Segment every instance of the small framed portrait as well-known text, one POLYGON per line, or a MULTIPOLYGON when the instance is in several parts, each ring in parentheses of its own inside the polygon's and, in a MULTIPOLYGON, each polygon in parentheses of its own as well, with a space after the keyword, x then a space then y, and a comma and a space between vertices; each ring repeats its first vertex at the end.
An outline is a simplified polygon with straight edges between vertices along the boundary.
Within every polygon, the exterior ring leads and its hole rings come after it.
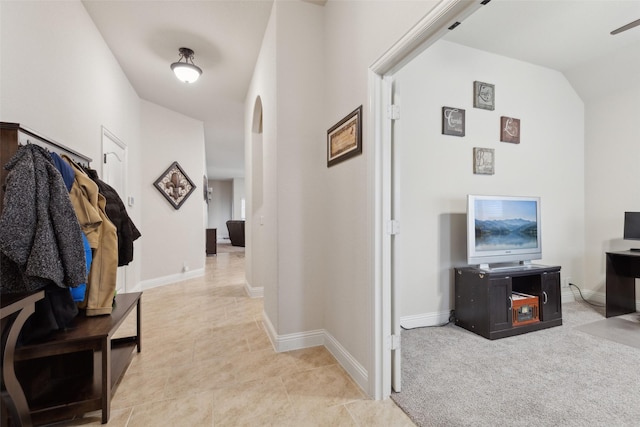
POLYGON ((341 120, 327 131, 327 167, 331 167, 340 162, 362 153, 362 105, 356 109, 341 120))
POLYGON ((442 107, 442 134, 446 135, 461 136, 461 137, 465 136, 465 111, 464 109, 449 107, 442 107))
POLYGON ((474 81, 474 98, 473 107, 482 109, 491 110, 495 110, 495 86, 492 84, 478 81, 474 81))
POLYGON ((474 164, 474 168, 473 170, 474 174, 478 174, 493 175, 495 172, 495 156, 494 149, 474 147, 473 150, 474 164))
POLYGON ((500 126, 500 141, 518 144, 520 143, 520 119, 502 116, 500 126))

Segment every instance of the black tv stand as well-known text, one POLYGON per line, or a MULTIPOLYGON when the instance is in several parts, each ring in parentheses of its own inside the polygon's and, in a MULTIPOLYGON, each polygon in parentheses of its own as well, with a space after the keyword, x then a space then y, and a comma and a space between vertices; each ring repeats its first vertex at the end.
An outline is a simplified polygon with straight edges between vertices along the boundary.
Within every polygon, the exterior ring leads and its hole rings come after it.
POLYGON ((488 339, 497 339, 562 325, 560 281, 560 267, 536 265, 535 268, 525 266, 508 270, 488 271, 473 267, 455 268, 455 324, 488 339), (539 317, 538 322, 518 325, 514 325, 513 312, 513 291, 537 297, 539 317))

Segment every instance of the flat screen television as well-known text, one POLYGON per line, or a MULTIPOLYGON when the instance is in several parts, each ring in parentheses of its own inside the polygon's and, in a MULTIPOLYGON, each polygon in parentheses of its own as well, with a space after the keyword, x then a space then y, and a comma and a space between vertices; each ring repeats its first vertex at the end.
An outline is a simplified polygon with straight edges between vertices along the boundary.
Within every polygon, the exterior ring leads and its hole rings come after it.
POLYGON ((540 197, 506 196, 468 195, 467 206, 467 262, 471 265, 478 265, 484 269, 490 269, 490 264, 506 264, 525 265, 542 258, 541 234, 541 204, 540 197))

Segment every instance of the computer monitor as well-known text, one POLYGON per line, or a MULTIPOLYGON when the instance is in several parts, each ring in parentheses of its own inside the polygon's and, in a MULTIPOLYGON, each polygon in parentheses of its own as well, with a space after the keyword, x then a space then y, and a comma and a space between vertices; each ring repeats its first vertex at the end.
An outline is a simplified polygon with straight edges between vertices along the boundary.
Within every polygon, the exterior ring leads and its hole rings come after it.
MULTIPOLYGON (((640 240, 640 212, 625 212, 624 229, 623 238, 626 240, 640 240)), ((631 248, 630 251, 640 251, 640 248, 631 248)))

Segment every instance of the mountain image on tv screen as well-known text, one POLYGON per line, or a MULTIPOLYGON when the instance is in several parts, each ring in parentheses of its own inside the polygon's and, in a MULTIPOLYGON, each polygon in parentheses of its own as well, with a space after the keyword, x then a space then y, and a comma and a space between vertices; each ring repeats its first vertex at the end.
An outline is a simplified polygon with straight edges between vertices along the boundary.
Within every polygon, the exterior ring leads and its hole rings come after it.
POLYGON ((483 251, 536 248, 538 243, 537 238, 537 211, 536 202, 532 201, 477 200, 475 206, 476 215, 475 220, 475 241, 477 250, 483 251))

